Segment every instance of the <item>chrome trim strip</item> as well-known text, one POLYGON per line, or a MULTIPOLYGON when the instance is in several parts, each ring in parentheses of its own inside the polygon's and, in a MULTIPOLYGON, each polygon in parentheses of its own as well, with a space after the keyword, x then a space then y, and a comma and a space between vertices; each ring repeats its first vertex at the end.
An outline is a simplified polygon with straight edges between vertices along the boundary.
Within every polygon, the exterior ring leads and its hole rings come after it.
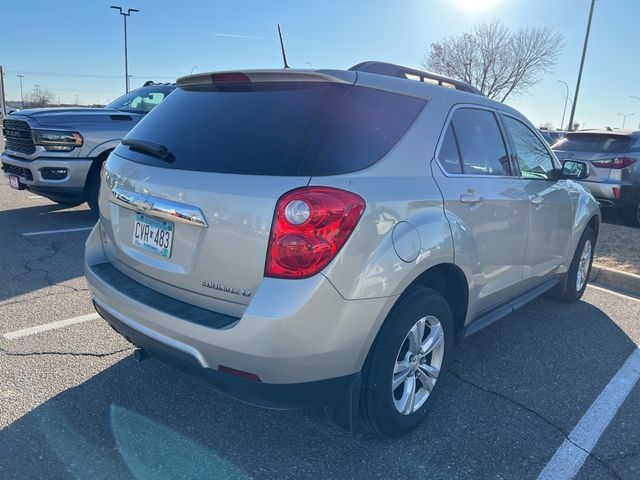
POLYGON ((125 208, 143 213, 148 213, 154 216, 175 222, 185 223, 202 227, 207 228, 208 224, 202 212, 198 207, 152 196, 137 192, 128 191, 119 187, 113 187, 111 190, 111 201, 116 204, 125 208))

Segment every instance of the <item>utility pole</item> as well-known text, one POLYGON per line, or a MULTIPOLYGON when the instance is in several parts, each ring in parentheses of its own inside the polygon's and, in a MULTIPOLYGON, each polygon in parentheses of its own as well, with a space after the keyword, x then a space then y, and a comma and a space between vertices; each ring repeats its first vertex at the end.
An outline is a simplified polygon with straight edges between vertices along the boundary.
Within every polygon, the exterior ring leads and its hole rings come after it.
POLYGON ((575 93, 570 117, 569 122, 569 131, 573 131, 573 125, 577 103, 578 96, 580 87, 583 70, 586 54, 590 32, 591 25, 595 3, 595 0, 592 0, 590 10, 587 27, 581 60, 575 93))
POLYGON ((626 118, 630 116, 634 116, 634 114, 632 113, 622 114, 624 113, 618 113, 618 115, 623 117, 623 122, 621 128, 621 130, 624 130, 625 125, 626 121, 626 118))
POLYGON ((24 78, 24 75, 20 74, 18 74, 17 77, 19 78, 20 84, 21 102, 21 108, 24 109, 24 104, 23 89, 22 78, 24 78))
POLYGON ((565 85, 566 91, 564 106, 561 124, 560 126, 560 130, 563 130, 563 128, 565 117, 567 105, 567 102, 569 98, 569 89, 568 85, 565 81, 561 80, 557 81, 565 85))
POLYGON ((126 93, 130 92, 129 91, 129 85, 128 62, 128 57, 127 34, 127 19, 131 14, 133 12, 141 12, 137 9, 129 9, 125 12, 122 7, 118 6, 111 6, 110 8, 118 10, 120 15, 122 15, 124 20, 124 42, 125 64, 125 85, 126 93))
POLYGON ((4 67, 0 66, 0 113, 4 119, 6 116, 5 100, 4 87, 4 77, 3 68, 4 67))

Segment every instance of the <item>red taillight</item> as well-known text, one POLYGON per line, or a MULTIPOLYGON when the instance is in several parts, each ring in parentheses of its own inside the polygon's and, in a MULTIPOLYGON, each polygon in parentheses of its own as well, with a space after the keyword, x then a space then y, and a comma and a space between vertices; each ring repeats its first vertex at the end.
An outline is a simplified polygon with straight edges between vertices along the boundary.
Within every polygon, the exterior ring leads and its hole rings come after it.
POLYGON ((627 167, 635 163, 636 159, 628 157, 617 157, 612 159, 597 161, 593 161, 592 164, 597 167, 615 169, 622 169, 627 167))
POLYGON ((288 278, 306 278, 319 272, 332 260, 354 230, 365 208, 365 201, 359 196, 350 192, 330 187, 303 187, 289 192, 281 197, 276 206, 267 255, 265 275, 269 277, 288 278))
POLYGON ((251 83, 251 81, 247 75, 243 73, 239 72, 225 72, 221 73, 215 73, 210 75, 211 81, 214 85, 222 85, 242 83, 251 83))

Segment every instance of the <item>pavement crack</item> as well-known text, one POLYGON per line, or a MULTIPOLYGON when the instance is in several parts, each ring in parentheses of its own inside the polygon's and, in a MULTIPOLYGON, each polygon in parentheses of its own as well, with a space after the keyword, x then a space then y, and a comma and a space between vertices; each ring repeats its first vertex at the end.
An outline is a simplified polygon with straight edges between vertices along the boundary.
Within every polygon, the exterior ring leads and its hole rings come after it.
POLYGON ((528 412, 559 432, 565 439, 577 448, 581 450, 597 462, 604 468, 614 477, 617 479, 622 480, 622 477, 603 459, 595 455, 590 451, 584 448, 572 440, 564 429, 547 418, 537 411, 514 399, 502 393, 488 388, 469 380, 453 370, 449 370, 450 373, 462 382, 491 395, 496 396, 528 412))
POLYGON ((110 352, 101 353, 87 352, 72 352, 50 351, 26 352, 11 352, 1 347, 0 348, 0 353, 1 353, 7 356, 16 357, 47 356, 59 356, 82 357, 95 357, 99 358, 111 356, 121 353, 133 350, 134 349, 130 347, 110 352))
POLYGON ((59 288, 68 289, 68 291, 58 292, 52 292, 46 293, 39 295, 33 296, 23 299, 11 301, 0 304, 0 309, 12 305, 20 304, 34 301, 35 300, 52 296, 57 296, 66 295, 74 293, 81 292, 90 291, 88 287, 79 288, 68 285, 55 284, 50 286, 52 288, 59 288))

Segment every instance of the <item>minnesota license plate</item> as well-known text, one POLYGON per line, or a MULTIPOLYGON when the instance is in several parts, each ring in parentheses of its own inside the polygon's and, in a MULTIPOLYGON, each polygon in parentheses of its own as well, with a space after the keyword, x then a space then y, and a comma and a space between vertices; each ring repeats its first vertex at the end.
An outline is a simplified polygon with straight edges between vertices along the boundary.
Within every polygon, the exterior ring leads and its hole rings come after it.
POLYGON ((138 213, 135 220, 132 243, 136 246, 164 257, 169 258, 171 254, 174 227, 172 223, 164 221, 138 213))

